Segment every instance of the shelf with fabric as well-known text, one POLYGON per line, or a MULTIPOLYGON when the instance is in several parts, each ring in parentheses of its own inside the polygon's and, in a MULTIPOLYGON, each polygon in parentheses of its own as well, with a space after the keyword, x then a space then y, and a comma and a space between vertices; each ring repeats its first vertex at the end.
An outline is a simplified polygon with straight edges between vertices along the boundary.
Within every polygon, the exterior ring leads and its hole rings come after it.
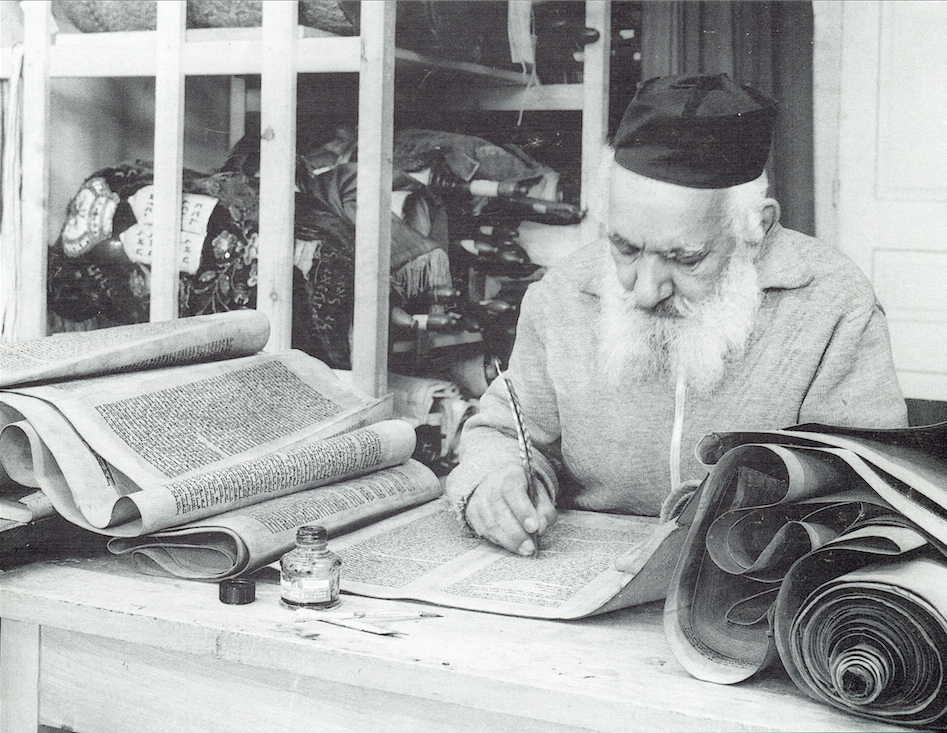
MULTIPOLYGON (((359 79, 359 202, 356 226, 356 297, 353 362, 356 383, 370 394, 385 390, 387 365, 387 277, 388 263, 395 13, 394 3, 366 3, 362 10, 359 36, 342 37, 299 26, 296 1, 274 0, 262 4, 262 25, 258 28, 186 29, 187 4, 182 0, 157 3, 156 30, 101 33, 56 33, 51 1, 22 2, 22 42, 5 42, 2 77, 12 93, 15 88, 21 101, 6 105, 9 119, 15 123, 17 137, 5 135, 5 154, 19 159, 7 182, 21 194, 8 202, 13 215, 5 228, 10 235, 10 262, 15 262, 15 282, 4 313, 4 338, 19 340, 47 335, 46 289, 49 167, 50 96, 50 80, 61 77, 151 77, 155 78, 154 159, 154 241, 180 241, 181 182, 183 163, 184 84, 186 76, 261 75, 260 241, 276 243, 259 251, 257 308, 267 314, 272 328, 268 350, 289 349, 292 327, 293 209, 297 74, 357 72, 359 79)), ((151 321, 178 317, 178 263, 174 247, 157 248, 151 267, 151 321)))
MULTIPOLYGON (((433 58, 395 46, 395 3, 364 3, 357 36, 340 36, 300 25, 295 2, 282 0, 262 3, 263 25, 255 28, 187 28, 185 1, 158 2, 156 31, 56 32, 51 1, 22 2, 22 43, 5 40, 1 58, 3 83, 18 90, 22 107, 14 128, 5 127, 5 155, 15 146, 20 165, 7 169, 7 187, 11 215, 5 226, 5 262, 14 262, 15 278, 4 311, 4 338, 18 340, 47 334, 46 282, 50 217, 58 214, 49 210, 50 120, 59 110, 50 108, 51 80, 67 78, 153 77, 154 83, 155 241, 179 240, 185 79, 196 75, 231 78, 231 143, 243 135, 245 112, 257 105, 261 116, 260 241, 282 243, 260 250, 257 308, 267 313, 273 327, 268 349, 289 349, 292 329, 293 201, 292 159, 295 154, 298 74, 353 75, 358 79, 359 204, 356 231, 356 289, 352 352, 357 384, 371 393, 384 390, 387 367, 389 226, 392 133, 396 67, 424 66, 449 75, 457 91, 444 102, 479 109, 567 109, 581 113, 583 184, 594 169, 607 129, 609 1, 586 1, 587 24, 607 40, 586 46, 583 83, 536 85, 517 72, 433 58), (261 78, 257 102, 244 80, 257 76, 261 78)), ((160 248, 151 267, 151 321, 178 317, 178 261, 172 248, 160 248)), ((7 106, 8 120, 18 111, 7 106)))

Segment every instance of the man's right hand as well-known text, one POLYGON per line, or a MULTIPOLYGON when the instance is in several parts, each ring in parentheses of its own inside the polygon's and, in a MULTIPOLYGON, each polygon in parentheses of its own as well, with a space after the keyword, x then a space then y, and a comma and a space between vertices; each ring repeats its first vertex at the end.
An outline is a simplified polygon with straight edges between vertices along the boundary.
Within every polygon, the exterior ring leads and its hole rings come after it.
POLYGON ((522 466, 517 464, 511 464, 486 475, 474 491, 466 506, 466 521, 481 536, 514 553, 526 556, 533 555, 534 546, 530 534, 536 532, 541 535, 556 522, 557 512, 541 483, 537 496, 537 506, 533 506, 528 497, 526 481, 522 466))

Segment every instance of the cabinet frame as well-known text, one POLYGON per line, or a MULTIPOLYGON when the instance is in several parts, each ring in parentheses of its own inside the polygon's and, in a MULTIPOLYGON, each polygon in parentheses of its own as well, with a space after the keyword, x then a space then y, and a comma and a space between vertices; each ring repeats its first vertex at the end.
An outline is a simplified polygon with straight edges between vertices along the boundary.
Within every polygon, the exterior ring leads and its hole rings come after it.
MULTIPOLYGON (((354 384, 368 394, 379 395, 387 391, 391 173, 393 128, 396 2, 362 2, 359 35, 353 38, 306 32, 296 24, 296 0, 267 0, 261 29, 185 29, 186 0, 159 2, 157 30, 113 33, 55 33, 51 0, 23 2, 22 78, 22 171, 15 290, 5 317, 4 340, 23 340, 47 335, 46 273, 49 169, 48 148, 50 78, 62 77, 154 76, 156 85, 155 158, 155 240, 175 241, 175 247, 156 248, 152 268, 151 321, 177 318, 177 249, 180 245, 181 170, 183 163, 184 84, 185 76, 233 75, 232 102, 239 106, 242 74, 261 74, 260 241, 270 243, 259 250, 257 308, 269 317, 272 332, 266 350, 290 349, 293 234, 292 162, 295 152, 296 78, 299 73, 359 73, 358 176, 355 301, 352 354, 354 384)), ((582 203, 584 207, 607 133, 610 36, 610 1, 586 0, 586 24, 600 31, 600 40, 586 46, 584 83, 543 88, 509 86, 498 96, 477 103, 480 109, 582 109, 582 203)), ((16 73, 16 47, 2 49, 2 77, 6 82, 16 73)), ((402 51, 397 54, 403 61, 425 63, 425 58, 402 51)), ((242 132, 242 123, 231 110, 231 134, 242 132)), ((584 225, 584 238, 596 236, 584 225)))

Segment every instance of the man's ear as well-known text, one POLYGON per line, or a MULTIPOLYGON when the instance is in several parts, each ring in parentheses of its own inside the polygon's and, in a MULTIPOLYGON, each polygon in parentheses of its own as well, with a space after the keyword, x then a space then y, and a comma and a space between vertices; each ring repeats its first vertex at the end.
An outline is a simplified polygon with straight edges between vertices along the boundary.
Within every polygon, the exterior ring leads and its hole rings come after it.
POLYGON ((772 198, 768 198, 764 201, 761 213, 761 218, 762 236, 760 241, 766 236, 779 221, 781 216, 781 207, 777 200, 772 198))
POLYGON ((775 199, 767 198, 763 203, 755 227, 749 234, 747 244, 752 247, 760 246, 767 235, 778 222, 781 214, 781 209, 779 203, 775 199))

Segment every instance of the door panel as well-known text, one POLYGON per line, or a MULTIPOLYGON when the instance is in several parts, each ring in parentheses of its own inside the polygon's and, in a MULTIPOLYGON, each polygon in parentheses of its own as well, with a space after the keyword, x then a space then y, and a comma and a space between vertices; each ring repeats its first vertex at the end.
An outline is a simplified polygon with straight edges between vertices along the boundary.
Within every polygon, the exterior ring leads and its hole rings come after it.
MULTIPOLYGON (((888 316, 898 375, 907 398, 947 400, 947 64, 947 3, 906 0, 883 0, 879 2, 841 2, 839 38, 839 83, 835 227, 839 245, 870 276, 888 316)), ((816 105, 817 124, 832 125, 832 120, 820 119, 816 105)))

